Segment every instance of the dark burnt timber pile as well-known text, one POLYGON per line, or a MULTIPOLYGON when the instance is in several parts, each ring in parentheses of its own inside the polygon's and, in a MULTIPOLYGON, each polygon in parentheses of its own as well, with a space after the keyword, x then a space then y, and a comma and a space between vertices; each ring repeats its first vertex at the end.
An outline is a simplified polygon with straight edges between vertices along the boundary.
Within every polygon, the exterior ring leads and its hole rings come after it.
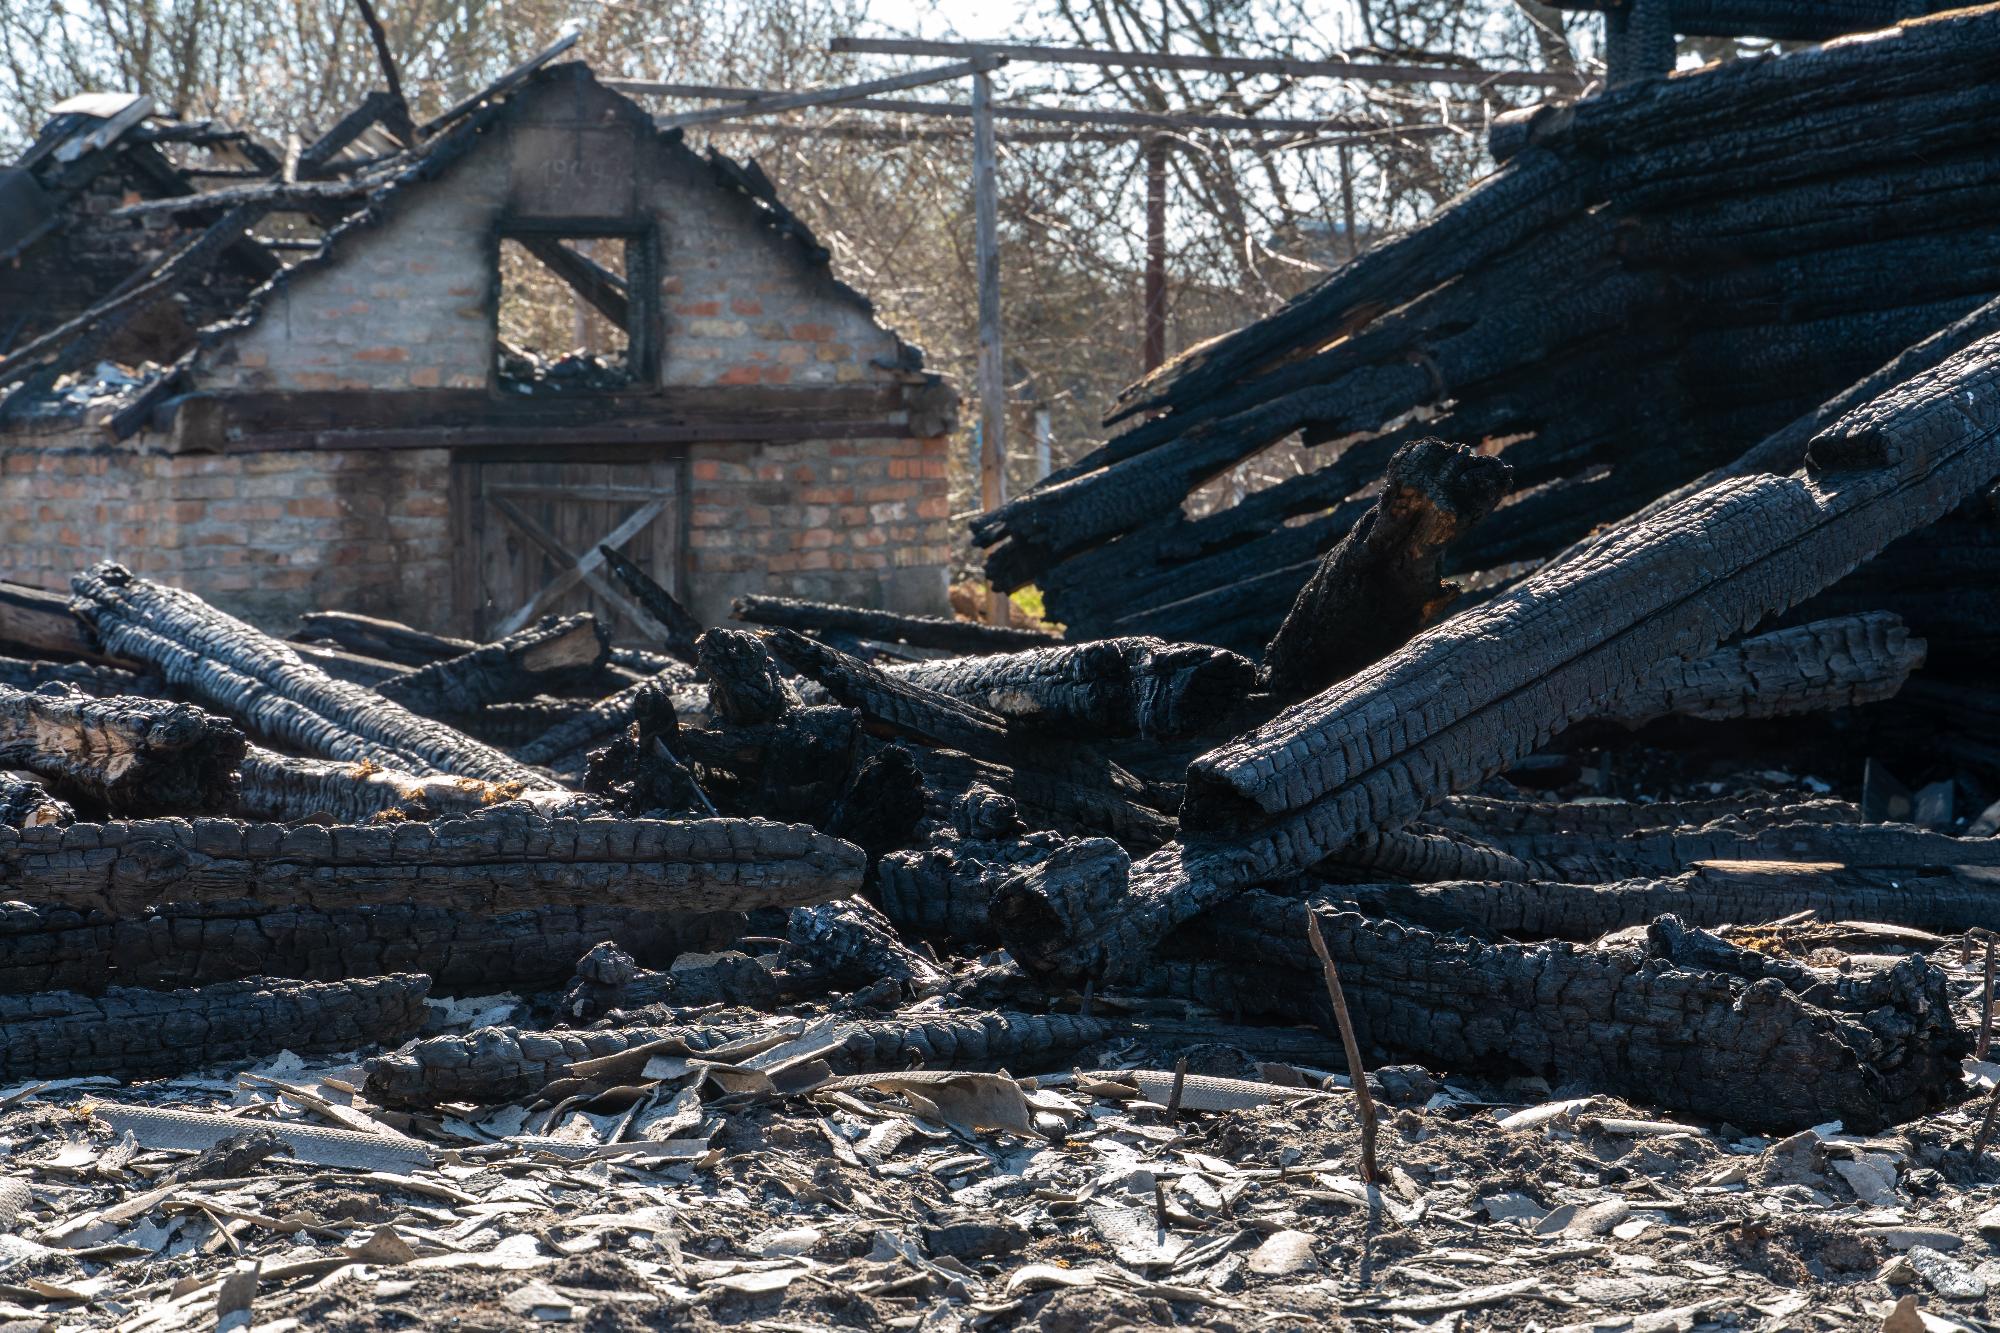
MULTIPOLYGON (((1988 6, 1765 60, 1740 61, 1520 113, 1497 124, 1491 137, 1500 168, 1421 227, 1373 248, 1271 316, 1190 351, 1128 390, 1110 415, 1125 428, 1085 459, 972 524, 989 576, 1002 588, 1038 583, 1050 616, 1077 638, 1142 633, 1254 652, 1268 640, 1319 559, 1368 509, 1362 495, 1405 441, 1428 435, 1494 450, 1513 468, 1511 496, 1453 548, 1448 565, 1490 586, 1737 456, 2000 293, 2000 136, 1995 135, 2000 12, 1988 6), (1206 482, 1292 437, 1326 458, 1319 468, 1192 517, 1182 501, 1206 482)), ((1995 306, 1951 334, 1940 354, 2000 325, 1995 306)), ((1793 435, 1769 467, 1795 469, 1804 440, 1793 435)), ((1948 647, 1910 604, 1912 630, 1948 647)), ((1902 612, 1895 595, 1873 606, 1902 612)))
POLYGON ((804 1076, 1065 1067, 1182 1014, 1176 1032, 1341 1065, 1333 1029, 1351 1019, 1354 1056, 1606 1093, 1763 1132, 1841 1121, 1864 1133, 1951 1103, 1970 1049, 1941 969, 1919 953, 1802 961, 1745 948, 1743 929, 1809 914, 1907 931, 2000 930, 2000 702, 1983 673, 2000 636, 2000 563, 1990 504, 2000 465, 2000 273, 1986 261, 2000 10, 1974 10, 1770 60, 1633 85, 1499 131, 1506 168, 1419 230, 1367 254, 1282 313, 1185 357, 1128 395, 1121 414, 1153 413, 1066 476, 975 523, 1002 580, 1042 579, 1066 636, 763 597, 738 602, 739 626, 702 627, 637 565, 607 551, 606 566, 667 637, 619 648, 589 615, 550 618, 489 644, 326 609, 287 641, 108 561, 75 574, 70 599, 0 588, 0 1076, 145 1078, 286 1048, 370 1053, 365 1095, 414 1112, 625 1085, 656 1061, 730 1066, 728 1096, 789 1097, 804 1076), (1189 489, 1297 429, 1333 453, 1327 466, 1203 519, 1179 513, 1189 489), (427 1001, 515 989, 535 1022, 424 1033, 427 1001), (780 1007, 803 1034, 764 1055, 780 1007))

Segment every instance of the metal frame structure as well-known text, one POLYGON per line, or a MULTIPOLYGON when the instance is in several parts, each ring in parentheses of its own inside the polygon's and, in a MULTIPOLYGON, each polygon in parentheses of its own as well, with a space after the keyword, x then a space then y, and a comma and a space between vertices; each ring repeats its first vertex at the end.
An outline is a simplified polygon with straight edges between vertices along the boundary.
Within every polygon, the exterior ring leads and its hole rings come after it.
MULTIPOLYGON (((608 80, 606 85, 622 92, 735 102, 660 118, 663 128, 710 124, 784 111, 838 105, 861 111, 971 119, 979 334, 977 368, 979 396, 981 503, 989 511, 1005 501, 1006 413, 997 227, 997 120, 1075 125, 1107 138, 1106 127, 1129 131, 1142 140, 1145 157, 1147 246, 1143 367, 1149 373, 1165 361, 1167 298, 1165 251, 1167 134, 1187 130, 1305 135, 1339 150, 1344 218, 1350 254, 1356 246, 1351 153, 1356 146, 1462 132, 1450 125, 1384 126, 1348 121, 996 104, 991 84, 991 72, 1010 61, 1124 68, 1154 68, 1241 75, 1478 87, 1525 87, 1580 92, 1585 81, 1569 73, 1354 61, 1319 61, 1106 50, 1020 43, 942 42, 843 36, 829 44, 834 53, 957 58, 955 63, 835 88, 789 91, 634 80, 608 80), (971 79, 970 103, 882 98, 881 93, 958 80, 971 79)), ((994 593, 993 619, 1005 622, 1006 598, 994 593)))

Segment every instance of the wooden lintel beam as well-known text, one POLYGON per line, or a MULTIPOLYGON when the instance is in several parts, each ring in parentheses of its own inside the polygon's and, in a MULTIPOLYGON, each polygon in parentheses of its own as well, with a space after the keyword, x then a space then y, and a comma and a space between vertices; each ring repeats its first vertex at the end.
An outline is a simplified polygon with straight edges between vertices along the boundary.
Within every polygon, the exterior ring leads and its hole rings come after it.
POLYGON ((513 238, 603 316, 620 329, 630 332, 630 315, 627 286, 620 277, 555 238, 522 235, 513 238))

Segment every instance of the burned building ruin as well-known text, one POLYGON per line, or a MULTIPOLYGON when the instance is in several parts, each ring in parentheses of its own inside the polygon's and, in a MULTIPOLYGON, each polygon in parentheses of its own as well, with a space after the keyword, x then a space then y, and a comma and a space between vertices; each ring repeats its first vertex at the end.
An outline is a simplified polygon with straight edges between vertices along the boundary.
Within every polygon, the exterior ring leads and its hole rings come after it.
POLYGON ((575 62, 521 70, 403 143, 379 95, 287 164, 249 135, 213 124, 160 123, 143 96, 98 94, 63 104, 19 163, 0 174, 0 383, 2 577, 56 588, 77 565, 114 552, 142 571, 269 622, 335 604, 480 637, 509 632, 542 614, 590 609, 629 636, 653 627, 603 573, 599 545, 619 549, 711 623, 743 592, 829 598, 920 614, 945 609, 947 442, 957 398, 830 268, 828 254, 755 165, 692 148, 575 62), (515 346, 502 322, 521 273, 555 286, 609 336, 597 355, 515 346))

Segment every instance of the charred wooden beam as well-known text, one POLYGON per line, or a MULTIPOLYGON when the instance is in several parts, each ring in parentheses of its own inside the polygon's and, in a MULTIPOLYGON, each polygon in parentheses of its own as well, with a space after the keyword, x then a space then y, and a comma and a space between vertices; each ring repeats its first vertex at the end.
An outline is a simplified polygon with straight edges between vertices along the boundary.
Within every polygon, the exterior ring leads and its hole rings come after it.
POLYGON ((14 689, 31 691, 51 683, 71 687, 98 698, 121 695, 153 698, 162 692, 163 684, 157 677, 142 675, 122 668, 86 662, 31 660, 0 656, 0 684, 14 689))
POLYGON ((1371 831, 1356 838, 1351 844, 1318 865, 1317 872, 1337 881, 1395 879, 1421 882, 1472 879, 1500 881, 1525 879, 1548 874, 1545 868, 1508 850, 1487 844, 1475 837, 1449 828, 1414 823, 1402 829, 1371 831))
POLYGON ((1066 736, 1174 738, 1210 730, 1232 715, 1255 686, 1255 666, 1236 654, 1204 644, 1169 644, 1156 639, 1127 637, 1000 654, 894 666, 888 674, 988 710, 1019 726, 1066 736))
POLYGON ((300 617, 301 630, 298 637, 305 641, 324 639, 351 653, 418 668, 472 651, 481 645, 471 640, 431 634, 392 620, 339 611, 308 612, 300 617))
POLYGON ((102 650, 93 640, 87 626, 70 611, 69 599, 60 593, 0 579, 0 641, 54 657, 103 660, 102 650))
POLYGON ((595 904, 665 912, 702 912, 806 905, 852 894, 861 887, 866 865, 860 849, 805 827, 756 820, 634 821, 545 817, 521 805, 489 808, 472 817, 421 824, 393 822, 358 826, 247 824, 225 819, 159 820, 0 832, 0 891, 10 898, 134 916, 161 904, 248 900, 275 907, 300 905, 331 909, 400 902, 454 907, 465 911, 510 911, 533 906, 595 904))
POLYGON ((677 599, 634 562, 609 545, 600 545, 598 549, 613 575, 646 613, 669 633, 663 646, 669 655, 682 662, 695 663, 695 643, 702 633, 702 625, 677 599))
MULTIPOLYGON (((1487 944, 1254 892, 1231 903, 1188 932, 1186 957, 1259 959, 1257 970, 1240 969, 1236 999, 1263 996, 1259 1009, 1290 1014, 1323 1003, 1304 930, 1307 912, 1318 910, 1323 935, 1340 972, 1362 1045, 1440 1068, 1535 1074, 1556 1083, 1573 1082, 1654 1106, 1764 1130, 1794 1130, 1835 1116, 1862 1133, 1920 1115, 1953 1097, 1968 1039, 1953 1025, 1945 976, 1918 956, 1886 968, 1837 974, 1751 954, 1665 916, 1651 926, 1642 945, 1582 949, 1568 944, 1487 944)), ((1199 986, 1205 968, 1157 966, 1150 981, 1165 988, 1199 986)))
POLYGON ((1676 876, 1586 884, 1481 880, 1432 883, 1346 885, 1323 890, 1325 898, 1353 902, 1372 915, 1389 916, 1437 931, 1472 930, 1517 939, 1590 940, 1670 914, 1694 927, 1755 924, 1811 911, 1824 920, 1857 920, 1889 923, 1940 932, 2000 928, 2000 893, 1992 884, 1962 876, 1849 868, 1823 862, 1706 862, 1676 876))
MULTIPOLYGON (((418 775, 383 769, 364 762, 318 760, 282 755, 251 745, 240 764, 240 783, 234 795, 233 813, 249 820, 283 822, 325 818, 341 824, 360 824, 387 813, 420 820, 470 812, 482 807, 521 798, 525 791, 517 784, 502 784, 444 775, 418 775)), ((577 798, 546 792, 566 804, 577 798)))
POLYGON ((130 1081, 169 1077, 210 1065, 254 1059, 287 1050, 313 1055, 404 1041, 423 1027, 430 978, 420 975, 397 975, 324 983, 259 978, 172 992, 116 988, 94 997, 64 992, 0 997, 0 1078, 46 1080, 107 1075, 130 1081))
POLYGON ((1703 862, 1807 861, 1855 868, 1910 869, 2000 865, 2000 838, 1961 838, 1902 824, 1780 823, 1750 830, 1732 816, 1701 828, 1655 828, 1612 838, 1560 833, 1517 835, 1502 842, 1507 854, 1526 862, 1528 876, 1584 882, 1609 882, 1632 877, 1675 874, 1703 862))
POLYGON ((334 679, 373 689, 412 675, 414 669, 397 663, 360 654, 341 648, 313 642, 296 642, 288 645, 303 661, 318 668, 334 679))
POLYGON ((519 241, 531 254, 616 327, 629 331, 629 301, 624 279, 554 238, 525 236, 519 241))
POLYGON ((634 720, 635 711, 654 689, 663 687, 671 691, 691 685, 694 673, 678 664, 654 677, 629 685, 576 712, 573 716, 556 723, 540 736, 514 751, 521 762, 548 766, 559 772, 580 775, 588 752, 606 744, 634 720))
POLYGON ((476 739, 518 755, 520 749, 539 740, 554 728, 574 719, 598 702, 595 698, 564 698, 538 696, 517 701, 484 705, 474 713, 452 716, 451 721, 456 727, 476 739))
POLYGON ((1314 693, 1395 651, 1429 623, 1460 591, 1440 578, 1445 547, 1494 509, 1508 489, 1511 469, 1505 461, 1435 439, 1422 439, 1403 446, 1386 464, 1383 495, 1319 564, 1265 650, 1262 668, 1263 684, 1280 699, 1295 699, 1314 693))
POLYGON ((44 827, 64 827, 73 822, 74 815, 68 806, 50 796, 39 781, 20 773, 0 769, 0 826, 17 829, 44 827))
POLYGON ((888 672, 792 630, 779 628, 760 632, 771 652, 797 671, 820 684, 839 701, 862 712, 866 718, 893 733, 990 756, 1005 750, 1009 739, 1007 720, 990 710, 931 689, 908 678, 888 672))
POLYGON ((330 758, 370 762, 418 773, 442 773, 541 788, 556 784, 493 749, 366 690, 334 679, 302 661, 288 646, 184 592, 142 579, 107 561, 75 576, 73 607, 111 651, 147 663, 180 690, 241 720, 254 734, 275 743, 330 758))
POLYGON ((1048 646, 1052 637, 1039 631, 937 617, 905 615, 863 608, 772 596, 748 595, 736 597, 731 616, 746 622, 807 632, 836 632, 867 639, 966 654, 1002 652, 1015 649, 1048 646))
POLYGON ((1782 823, 1860 823, 1859 807, 1844 800, 1818 800, 1781 805, 1762 793, 1740 792, 1711 798, 1662 802, 1505 800, 1478 796, 1449 796, 1426 819, 1502 845, 1512 836, 1567 832, 1609 838, 1651 830, 1703 826, 1730 818, 1747 828, 1760 828, 1782 823))
POLYGON ((979 780, 1014 797, 1023 807, 1056 808, 1054 827, 1109 831, 1135 845, 1156 845, 1170 823, 1145 807, 1156 797, 1144 782, 1087 746, 1014 738, 1001 716, 912 682, 786 629, 760 631, 779 656, 886 731, 946 748, 917 758, 925 773, 942 777, 942 789, 955 795, 979 780), (962 749, 993 771, 945 775, 960 764, 943 756, 962 749))
POLYGON ((912 753, 931 790, 944 797, 944 807, 935 813, 948 816, 950 802, 977 786, 986 786, 1016 802, 1023 818, 1033 826, 1079 836, 1103 836, 1140 852, 1158 847, 1175 836, 1176 822, 1150 805, 1144 784, 1121 769, 1090 775, 1073 776, 1025 765, 1017 767, 986 761, 952 749, 924 747, 912 753))
MULTIPOLYGON (((530 1098, 557 1080, 572 1077, 575 1066, 592 1061, 595 1077, 616 1076, 626 1056, 634 1074, 654 1051, 677 1049, 693 1055, 768 1035, 769 1024, 730 1026, 631 1027, 582 1031, 525 1031, 513 1028, 485 1028, 466 1035, 431 1038, 368 1061, 367 1096, 383 1105, 424 1107, 449 1102, 496 1104, 530 1098)), ((1024 1072, 1114 1035, 1116 1023, 1070 1015, 997 1012, 857 1022, 841 1030, 839 1044, 824 1057, 836 1073, 916 1067, 968 1068, 997 1065, 1024 1072)))
POLYGON ((549 616, 502 639, 382 682, 375 692, 421 714, 470 714, 486 704, 522 700, 598 671, 609 659, 609 631, 588 612, 559 617, 549 616))
POLYGON ((1751 637, 1692 662, 1675 663, 1653 673, 1644 691, 1628 692, 1618 703, 1614 719, 1635 726, 1667 715, 1707 720, 1772 717, 1862 705, 1892 698, 1925 659, 1925 641, 1910 637, 1900 618, 1887 611, 1815 622, 1751 637))
POLYGON ((236 724, 187 704, 127 697, 99 701, 63 685, 49 684, 32 693, 0 686, 0 763, 25 768, 55 784, 59 791, 104 807, 119 815, 217 812, 227 808, 235 789, 235 775, 247 742, 236 724))
POLYGON ((1022 965, 1044 975, 1084 975, 1143 959, 1165 932, 1256 880, 1277 878, 1323 859, 1371 829, 1401 826, 1433 803, 1516 762, 1569 723, 1616 709, 1617 701, 1678 660, 1713 650, 1722 639, 1818 591, 1901 535, 1946 514, 2000 474, 2000 346, 1988 341, 1972 347, 1847 417, 1815 439, 1803 474, 1726 480, 1651 519, 1611 529, 1574 556, 1421 636, 1405 649, 1191 764, 1181 819, 1183 838, 1124 874, 1112 866, 1069 880, 1044 866, 1005 888, 995 906, 1004 936, 1022 965))
POLYGON ((0 993, 29 994, 57 989, 97 994, 116 985, 168 990, 268 973, 323 983, 400 972, 424 973, 443 994, 480 994, 499 988, 553 988, 567 981, 579 956, 609 940, 650 966, 667 966, 681 951, 717 948, 741 936, 747 924, 741 912, 679 914, 586 904, 488 913, 406 903, 326 910, 235 901, 206 904, 172 904, 130 918, 72 908, 0 902, 0 993))

